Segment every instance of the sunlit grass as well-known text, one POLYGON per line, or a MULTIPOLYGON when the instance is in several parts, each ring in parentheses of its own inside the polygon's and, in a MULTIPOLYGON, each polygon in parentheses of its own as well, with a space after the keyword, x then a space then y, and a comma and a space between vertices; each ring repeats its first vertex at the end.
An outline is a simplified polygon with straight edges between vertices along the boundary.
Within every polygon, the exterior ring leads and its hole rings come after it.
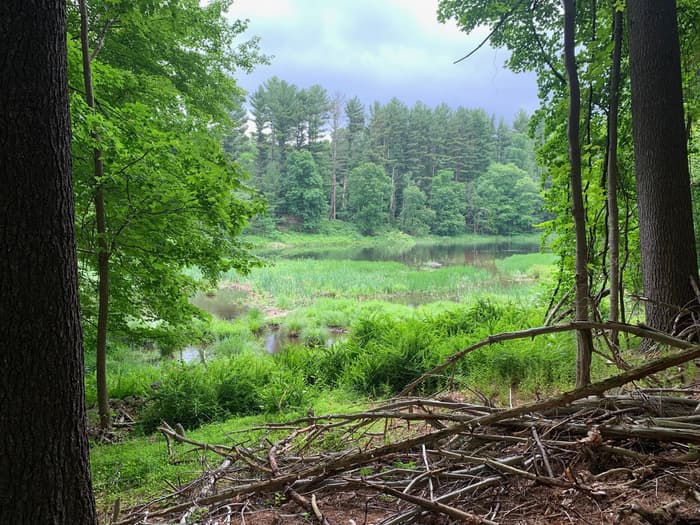
MULTIPOLYGON (((105 513, 116 497, 121 498, 123 507, 161 495, 171 490, 168 482, 185 483, 198 477, 207 469, 214 468, 221 461, 220 457, 210 453, 193 452, 190 445, 173 445, 174 457, 168 457, 165 440, 159 433, 151 436, 136 437, 121 443, 104 445, 96 445, 91 448, 91 466, 93 477, 93 485, 100 504, 105 505, 105 513)), ((209 424, 187 433, 189 438, 206 443, 228 446, 243 443, 259 443, 265 438, 275 439, 276 435, 264 430, 248 430, 254 427, 261 427, 268 423, 285 421, 306 415, 306 407, 302 410, 283 413, 231 418, 227 421, 209 424)), ((362 410, 363 405, 358 403, 358 396, 352 396, 341 390, 327 392, 312 405, 317 414, 342 413, 362 410)))
POLYGON ((505 273, 513 274, 517 273, 526 274, 532 274, 532 269, 538 269, 547 268, 554 269, 556 263, 559 257, 555 254, 549 253, 531 253, 529 254, 516 254, 500 259, 496 259, 495 263, 498 270, 505 273))
MULTIPOLYGON (((486 294, 518 298, 530 295, 534 283, 524 283, 517 279, 519 271, 527 272, 527 260, 513 265, 516 270, 494 274, 485 269, 466 266, 447 266, 439 268, 413 268, 397 262, 385 261, 381 262, 338 260, 294 259, 278 259, 274 266, 255 269, 247 276, 228 275, 227 278, 249 285, 259 295, 273 298, 276 305, 285 309, 310 304, 320 298, 395 299, 406 295, 408 303, 417 304, 444 299, 463 300, 486 294)), ((537 262, 552 260, 548 255, 531 259, 537 262)))

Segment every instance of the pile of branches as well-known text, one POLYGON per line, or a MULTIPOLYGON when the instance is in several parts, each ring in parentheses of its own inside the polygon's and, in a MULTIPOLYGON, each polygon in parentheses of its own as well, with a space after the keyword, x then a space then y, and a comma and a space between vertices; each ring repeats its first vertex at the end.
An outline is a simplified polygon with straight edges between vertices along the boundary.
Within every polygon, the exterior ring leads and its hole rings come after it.
POLYGON ((469 403, 453 395, 434 398, 400 397, 359 413, 304 417, 284 424, 271 424, 259 429, 264 435, 257 444, 212 445, 188 439, 182 430, 164 424, 160 429, 171 452, 173 443, 185 443, 209 458, 219 456, 219 460, 194 481, 153 502, 123 511, 115 507, 111 522, 120 525, 175 523, 227 524, 298 523, 376 525, 466 523, 609 523, 700 524, 700 415, 694 389, 620 389, 661 371, 700 358, 700 346, 685 344, 686 350, 553 398, 507 409, 469 403))

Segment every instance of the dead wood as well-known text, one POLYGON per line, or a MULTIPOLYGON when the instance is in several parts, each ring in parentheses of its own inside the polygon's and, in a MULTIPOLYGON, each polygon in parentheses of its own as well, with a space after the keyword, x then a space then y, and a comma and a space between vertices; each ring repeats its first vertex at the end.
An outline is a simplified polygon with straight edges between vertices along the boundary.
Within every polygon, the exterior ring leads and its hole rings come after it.
MULTIPOLYGON (((207 509, 210 523, 273 523, 253 520, 255 509, 274 493, 284 494, 318 523, 368 523, 369 508, 381 508, 384 519, 371 521, 385 525, 428 523, 435 517, 467 523, 502 523, 529 523, 528 516, 543 516, 539 523, 575 522, 577 512, 598 516, 592 521, 625 523, 629 516, 676 520, 668 523, 688 523, 698 504, 686 499, 687 494, 700 494, 699 458, 689 444, 700 445, 700 417, 697 400, 660 394, 684 394, 688 390, 650 393, 637 390, 620 394, 615 389, 700 356, 700 347, 642 328, 612 323, 586 323, 590 329, 616 329, 687 348, 679 353, 651 361, 607 379, 551 398, 506 409, 442 399, 398 397, 358 413, 303 417, 293 421, 265 426, 267 437, 255 447, 212 445, 187 438, 166 425, 159 428, 166 440, 188 444, 204 453, 224 458, 215 470, 203 472, 200 478, 151 503, 122 511, 120 525, 170 523, 189 519, 191 508, 207 509), (641 503, 645 488, 658 495, 660 486, 666 487, 663 495, 641 503), (328 451, 324 444, 330 436, 338 449, 328 451), (389 496, 394 503, 382 506, 378 495, 389 496), (667 508, 670 499, 681 503, 667 508), (575 509, 568 501, 576 498, 575 509)), ((491 337, 477 345, 563 330, 560 326, 491 337)), ((474 349, 474 345, 450 358, 445 368, 474 349)), ((568 325, 568 330, 580 328, 580 323, 568 325)))

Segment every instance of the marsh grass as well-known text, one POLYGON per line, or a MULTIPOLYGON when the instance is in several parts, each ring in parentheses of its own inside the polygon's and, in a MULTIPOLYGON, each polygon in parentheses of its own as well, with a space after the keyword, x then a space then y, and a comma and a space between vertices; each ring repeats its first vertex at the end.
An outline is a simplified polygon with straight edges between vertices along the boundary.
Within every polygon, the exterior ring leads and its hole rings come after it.
POLYGON ((296 259, 290 260, 280 259, 274 266, 255 269, 246 277, 230 275, 226 277, 249 285, 261 296, 274 297, 274 303, 280 308, 287 309, 309 305, 321 298, 340 298, 400 300, 405 297, 410 305, 436 301, 445 298, 459 300, 486 294, 493 294, 505 297, 523 297, 532 293, 532 289, 536 283, 524 283, 506 275, 494 275, 487 270, 468 266, 447 266, 439 268, 413 268, 397 262, 386 261, 380 262, 341 260, 296 259))
MULTIPOLYGON (((128 396, 147 396, 151 391, 151 385, 160 380, 161 372, 159 365, 162 358, 158 350, 137 348, 122 343, 109 343, 107 351, 107 377, 108 391, 111 398, 123 399, 128 396)), ((95 352, 85 352, 85 377, 86 401, 88 405, 96 403, 97 399, 95 356, 95 352)))
POLYGON ((533 253, 529 254, 515 254, 495 261, 498 271, 512 275, 524 275, 535 278, 544 277, 555 270, 555 265, 559 256, 551 253, 533 253))

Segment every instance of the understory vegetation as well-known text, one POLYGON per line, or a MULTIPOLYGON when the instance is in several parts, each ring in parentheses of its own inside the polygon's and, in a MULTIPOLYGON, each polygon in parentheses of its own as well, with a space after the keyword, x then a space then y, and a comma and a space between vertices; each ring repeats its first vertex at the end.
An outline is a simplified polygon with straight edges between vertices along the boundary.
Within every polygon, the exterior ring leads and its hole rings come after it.
MULTIPOLYGON (((405 385, 446 360, 450 355, 497 332, 525 329, 542 324, 542 306, 556 266, 556 258, 548 253, 519 253, 484 262, 482 267, 467 265, 442 266, 384 260, 319 259, 316 250, 381 247, 398 257, 416 247, 436 245, 440 240, 399 237, 338 242, 338 236, 279 235, 272 239, 252 239, 257 251, 272 261, 244 277, 228 274, 217 289, 195 296, 191 301, 214 315, 194 328, 200 343, 175 351, 154 341, 146 347, 112 341, 108 351, 108 386, 114 408, 126 407, 135 421, 131 438, 123 443, 92 447, 92 465, 97 491, 108 501, 115 497, 137 498, 161 492, 163 479, 186 479, 198 471, 189 457, 176 466, 166 459, 165 443, 152 435, 162 422, 183 426, 193 438, 214 443, 245 427, 306 415, 310 408, 318 413, 358 410, 369 403, 397 395, 405 385)), ((559 334, 486 346, 468 355, 443 374, 424 381, 417 393, 472 399, 500 407, 571 388, 575 380, 575 345, 572 334, 559 334)), ((90 406, 96 402, 94 354, 87 354, 87 396, 90 406)), ((506 239, 469 239, 474 251, 506 239)), ((594 375, 603 377, 608 366, 602 358, 594 360, 594 375)))
MULTIPOLYGON (((162 420, 189 428, 235 416, 280 412, 312 406, 316 398, 324 392, 335 389, 347 390, 361 398, 394 396, 408 383, 442 362, 452 354, 494 333, 527 328, 540 322, 538 309, 481 298, 469 305, 438 303, 416 309, 373 302, 355 306, 356 312, 350 313, 350 303, 341 304, 339 309, 319 317, 316 310, 298 314, 283 324, 277 332, 260 334, 255 314, 232 323, 222 331, 211 334, 213 341, 207 351, 213 357, 205 363, 187 363, 173 359, 162 366, 134 359, 138 353, 114 348, 110 386, 113 397, 144 396, 150 401, 141 420, 144 432, 151 434, 162 420), (263 352, 264 337, 278 337, 285 335, 289 342, 277 354, 263 352), (348 333, 329 345, 330 330, 345 326, 336 323, 350 321, 348 333)), ((570 336, 520 341, 480 349, 466 357, 449 376, 430 379, 423 387, 432 394, 440 390, 468 390, 481 393, 494 401, 507 399, 509 390, 522 391, 528 398, 535 392, 571 387, 575 376, 572 364, 575 352, 570 336)), ((88 388, 88 401, 94 400, 94 388, 88 388)))

